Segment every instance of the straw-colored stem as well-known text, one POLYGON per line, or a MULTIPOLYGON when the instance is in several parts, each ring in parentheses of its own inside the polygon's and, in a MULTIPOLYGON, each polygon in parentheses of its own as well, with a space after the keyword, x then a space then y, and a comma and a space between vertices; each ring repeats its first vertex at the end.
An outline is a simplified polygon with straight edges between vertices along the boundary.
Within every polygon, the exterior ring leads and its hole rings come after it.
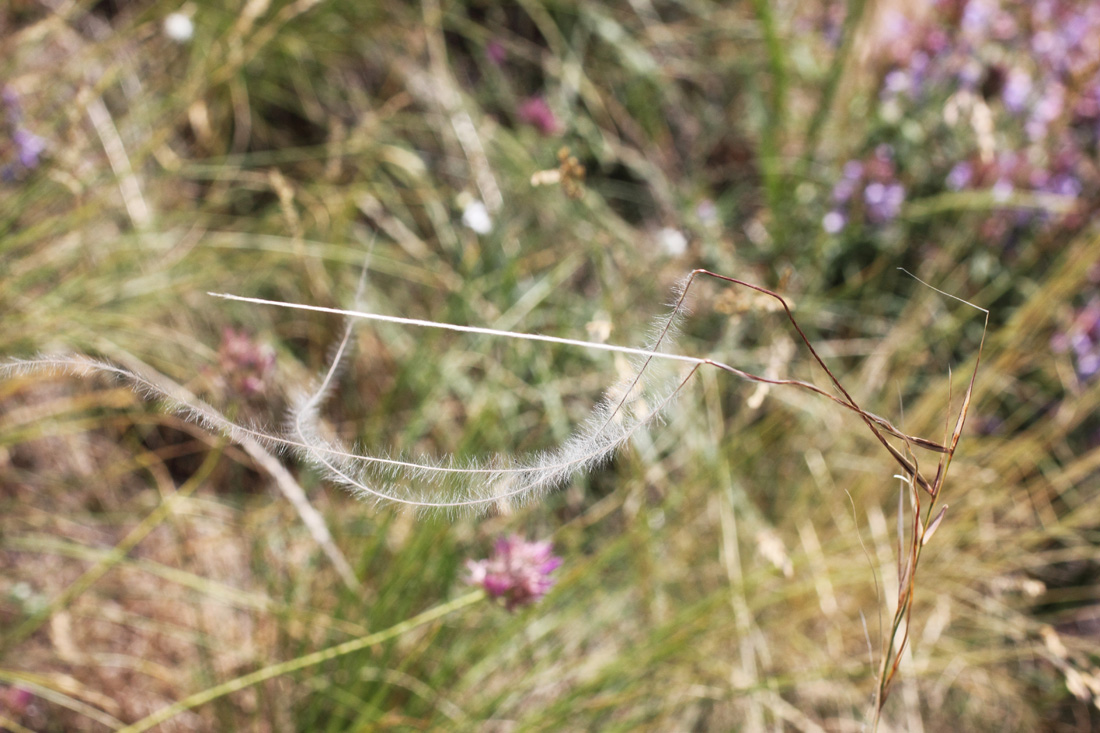
POLYGON ((319 664, 382 643, 475 603, 485 598, 484 591, 478 590, 431 609, 382 631, 362 637, 295 659, 269 666, 191 695, 132 724, 119 729, 117 733, 140 733, 168 720, 183 712, 197 707, 229 694, 242 690, 268 680, 319 664))

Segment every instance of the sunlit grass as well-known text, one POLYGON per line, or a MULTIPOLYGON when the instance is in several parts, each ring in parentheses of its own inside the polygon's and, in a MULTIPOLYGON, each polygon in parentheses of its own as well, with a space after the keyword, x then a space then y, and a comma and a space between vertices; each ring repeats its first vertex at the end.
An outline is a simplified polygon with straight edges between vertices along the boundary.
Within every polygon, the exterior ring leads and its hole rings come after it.
MULTIPOLYGON (((881 730, 1031 730, 1089 718, 1094 670, 1097 425, 1098 390, 1049 344, 1085 291, 1100 245, 1092 231, 1037 233, 1008 256, 979 232, 984 216, 1009 204, 1053 210, 1066 201, 1023 193, 1007 203, 986 191, 913 196, 895 227, 845 240, 820 229, 839 162, 863 145, 871 70, 823 56, 827 45, 769 5, 419 4, 389 9, 348 0, 230 4, 188 3, 196 30, 190 43, 170 42, 160 28, 173 3, 71 5, 59 14, 21 3, 0 11, 0 70, 48 147, 41 165, 0 183, 0 358, 73 353, 152 373, 195 394, 232 421, 281 427, 289 400, 318 383, 343 332, 340 316, 262 308, 208 297, 214 292, 349 309, 369 251, 366 307, 403 317, 641 346, 675 283, 698 266, 778 289, 858 403, 910 434, 942 441, 966 390, 981 331, 971 313, 895 272, 897 266, 991 311, 991 328, 968 422, 942 499, 950 508, 921 561, 907 652, 881 730), (263 395, 247 399, 218 388, 218 342, 226 325, 244 329, 277 352, 275 377, 263 395), (564 145, 587 167, 582 198, 530 180, 555 167, 564 145), (546 100, 562 132, 545 138, 516 111, 536 94, 546 100), (461 223, 469 199, 485 202, 493 228, 480 236, 461 223), (669 226, 688 235, 684 254, 663 251, 659 231, 669 226), (499 66, 485 52, 492 40, 506 52, 499 66)), ((106 379, 17 374, 0 383, 0 725, 14 730, 113 729, 171 709, 162 730, 275 728, 856 730, 871 720, 881 635, 897 595, 897 469, 856 416, 813 394, 700 371, 661 422, 643 428, 613 461, 538 502, 455 521, 357 502, 288 455, 282 480, 256 451, 177 419, 106 379), (554 590, 539 606, 512 614, 487 601, 410 629, 407 621, 466 595, 464 562, 506 532, 551 538, 564 561, 554 590), (16 689, 31 692, 29 707, 13 704, 16 689)), ((614 355, 385 325, 359 325, 318 427, 374 453, 471 458, 545 450, 564 441, 625 367, 614 355)), ((684 354, 828 386, 781 317, 702 286, 677 347, 684 354)))

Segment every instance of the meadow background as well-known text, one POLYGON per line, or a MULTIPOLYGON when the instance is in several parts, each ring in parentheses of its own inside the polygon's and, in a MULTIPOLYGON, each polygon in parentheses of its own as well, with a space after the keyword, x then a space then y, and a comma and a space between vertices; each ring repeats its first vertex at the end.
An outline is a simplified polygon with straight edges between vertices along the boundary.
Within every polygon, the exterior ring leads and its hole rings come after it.
MULTIPOLYGON (((961 403, 981 339, 981 315, 898 272, 898 266, 991 312, 968 422, 941 498, 950 509, 922 556, 908 649, 880 730, 1091 731, 1100 723, 1100 554, 1100 245, 1096 223, 1100 115, 1100 10, 1095 2, 944 0, 905 17, 900 1, 375 2, 355 0, 8 0, 0 9, 0 358, 82 353, 180 385, 239 422, 280 427, 290 398, 317 382, 343 333, 340 317, 215 300, 208 291, 349 308, 369 252, 365 306, 380 313, 639 346, 680 279, 699 266, 781 291, 834 373, 863 405, 913 434, 941 441, 961 403)), ((633 730, 858 731, 870 725, 881 631, 897 599, 899 470, 857 417, 818 396, 701 370, 668 413, 608 464, 533 505, 496 505, 485 516, 418 514, 357 501, 293 458, 242 446, 169 413, 111 378, 5 370, 0 389, 0 728, 13 731, 114 730, 186 700, 157 730, 633 730), (485 557, 499 535, 551 539, 563 563, 547 598, 512 614, 490 600, 470 601, 465 560, 485 557)), ((376 453, 468 457, 544 450, 563 441, 625 367, 613 354, 382 324, 360 324, 323 421, 327 431, 376 453)), ((826 382, 784 319, 758 297, 702 282, 676 348, 764 374, 826 382)))

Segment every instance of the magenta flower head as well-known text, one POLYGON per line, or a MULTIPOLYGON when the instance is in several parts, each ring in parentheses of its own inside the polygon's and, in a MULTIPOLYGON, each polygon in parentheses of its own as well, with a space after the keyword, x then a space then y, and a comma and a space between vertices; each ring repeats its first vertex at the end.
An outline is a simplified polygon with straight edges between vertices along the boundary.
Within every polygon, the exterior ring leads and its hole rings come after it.
POLYGON ((9 688, 0 689, 0 713, 6 713, 14 717, 18 718, 27 712, 27 708, 31 705, 34 699, 34 695, 27 690, 20 687, 11 687, 9 688))
POLYGON ((523 102, 519 107, 517 113, 520 121, 534 127, 544 136, 552 136, 560 131, 560 124, 545 99, 540 96, 534 96, 523 102))
POLYGON ((551 541, 529 542, 517 535, 497 539, 491 558, 477 561, 467 560, 469 574, 466 579, 469 584, 480 586, 493 598, 503 598, 506 608, 510 610, 536 602, 548 592, 555 582, 549 574, 562 564, 562 558, 554 556, 551 541))
POLYGON ((226 327, 223 331, 222 340, 218 353, 218 358, 222 376, 230 389, 243 396, 248 397, 264 392, 272 376, 276 357, 274 350, 250 338, 246 332, 226 327))
POLYGON ((499 40, 493 39, 488 42, 485 48, 485 54, 488 59, 494 66, 501 67, 505 64, 508 55, 505 46, 499 40))

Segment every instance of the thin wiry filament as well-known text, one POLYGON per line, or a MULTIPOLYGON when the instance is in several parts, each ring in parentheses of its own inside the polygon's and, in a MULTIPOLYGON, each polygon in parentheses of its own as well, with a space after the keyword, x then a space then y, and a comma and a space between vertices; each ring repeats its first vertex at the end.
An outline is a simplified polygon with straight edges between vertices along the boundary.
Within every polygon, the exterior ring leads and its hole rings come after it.
POLYGON ((228 296, 221 296, 264 305, 273 304, 344 315, 349 320, 327 370, 316 389, 294 400, 286 432, 232 422, 202 401, 153 374, 142 373, 83 356, 47 355, 0 364, 0 374, 59 371, 81 376, 99 372, 120 379, 145 398, 159 401, 186 420, 240 441, 249 437, 274 449, 291 450, 319 469, 332 482, 342 486, 359 498, 399 504, 419 509, 482 510, 501 501, 521 502, 536 498, 609 460, 640 428, 657 419, 701 365, 712 362, 665 351, 684 310, 685 290, 680 291, 671 314, 655 322, 653 340, 643 349, 432 322, 228 296), (546 342, 626 354, 634 359, 634 375, 611 386, 579 428, 557 448, 522 457, 495 455, 479 460, 459 460, 452 455, 437 459, 408 460, 379 453, 355 451, 322 434, 320 408, 332 389, 345 359, 355 320, 364 318, 508 338, 546 342), (690 364, 686 374, 678 376, 669 369, 655 376, 654 361, 690 364))
POLYGON ((651 347, 645 350, 595 344, 530 334, 519 334, 390 317, 379 318, 406 324, 532 340, 589 345, 605 350, 646 356, 636 364, 636 375, 611 387, 580 429, 555 450, 535 454, 521 459, 498 455, 482 461, 458 461, 452 455, 441 461, 413 461, 350 452, 334 441, 324 439, 318 427, 319 409, 345 356, 355 317, 371 317, 355 311, 341 311, 350 318, 329 369, 317 390, 298 401, 292 411, 292 428, 297 444, 308 446, 301 454, 334 481, 361 498, 398 503, 422 509, 477 509, 502 501, 526 501, 562 485, 576 475, 599 465, 625 444, 638 428, 656 419, 704 361, 658 351, 665 343, 682 311, 683 295, 669 318, 662 319, 651 347), (652 380, 650 366, 655 356, 694 364, 683 379, 652 380))
POLYGON ((184 418, 237 440, 254 439, 273 449, 292 450, 359 498, 390 502, 421 509, 478 510, 502 501, 522 501, 535 498, 602 464, 643 427, 657 418, 702 365, 707 365, 756 383, 791 386, 818 394, 857 414, 913 481, 935 498, 943 478, 943 464, 954 452, 973 388, 975 370, 954 431, 946 444, 903 433, 886 420, 861 408, 828 368, 794 318, 788 303, 778 294, 755 285, 704 270, 695 270, 679 285, 670 315, 655 322, 650 343, 645 349, 499 330, 227 295, 217 296, 254 304, 338 314, 349 320, 329 367, 316 389, 295 400, 286 432, 233 423, 194 396, 155 374, 140 373, 81 356, 48 356, 0 363, 0 374, 59 370, 82 376, 95 372, 119 377, 145 397, 162 401, 184 418), (635 375, 610 387, 575 433, 555 449, 523 457, 496 455, 480 460, 458 460, 453 454, 436 460, 410 460, 377 453, 356 452, 322 434, 319 408, 330 392, 345 358, 354 322, 362 319, 623 353, 633 359, 635 375), (829 377, 834 393, 807 382, 758 376, 720 362, 666 351, 685 310, 686 295, 697 276, 706 276, 776 298, 805 347, 829 377), (921 475, 912 448, 919 447, 941 454, 940 470, 933 482, 921 475), (655 368, 657 362, 691 365, 683 376, 655 368), (905 455, 885 439, 886 433, 904 441, 905 455))

